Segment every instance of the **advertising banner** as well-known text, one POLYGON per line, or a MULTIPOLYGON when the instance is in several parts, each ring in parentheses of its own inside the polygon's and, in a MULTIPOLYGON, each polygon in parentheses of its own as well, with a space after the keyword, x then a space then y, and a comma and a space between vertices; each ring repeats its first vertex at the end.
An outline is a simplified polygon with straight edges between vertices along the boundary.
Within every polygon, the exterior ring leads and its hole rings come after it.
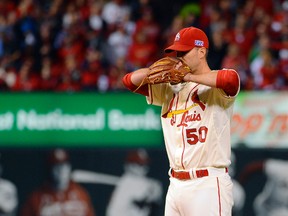
MULTIPOLYGON (((160 107, 152 106, 147 104, 143 96, 126 92, 119 92, 117 93, 75 93, 71 94, 63 93, 2 93, 0 96, 0 146, 51 146, 55 145, 74 146, 99 146, 103 147, 110 146, 150 146, 157 147, 163 145, 163 138, 160 119, 160 107)), ((233 147, 238 147, 243 146, 254 148, 262 147, 275 148, 283 148, 288 147, 288 92, 241 92, 237 98, 234 109, 234 113, 231 127, 232 131, 231 141, 233 147)))
POLYGON ((90 146, 126 146, 137 145, 154 146, 161 145, 163 141, 159 115, 159 107, 152 106, 148 106, 143 96, 129 93, 115 93, 107 94, 86 93, 68 94, 38 93, 30 94, 18 93, 0 95, 1 106, 0 107, 0 146, 49 146, 58 145, 81 146, 85 145, 90 146))
POLYGON ((236 101, 234 109, 234 114, 232 124, 232 143, 235 148, 241 145, 253 148, 284 148, 288 147, 288 92, 241 92, 236 101))

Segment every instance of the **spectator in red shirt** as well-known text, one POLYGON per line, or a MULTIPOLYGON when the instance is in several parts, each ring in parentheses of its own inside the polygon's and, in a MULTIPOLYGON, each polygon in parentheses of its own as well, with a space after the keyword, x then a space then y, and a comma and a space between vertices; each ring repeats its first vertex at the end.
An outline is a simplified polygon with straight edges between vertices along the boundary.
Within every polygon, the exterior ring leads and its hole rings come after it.
POLYGON ((119 57, 114 65, 111 65, 108 72, 109 82, 109 89, 112 90, 121 90, 126 89, 123 84, 122 79, 122 78, 128 71, 127 72, 126 58, 124 57, 119 57))
POLYGON ((92 48, 89 48, 86 53, 86 55, 84 63, 81 68, 81 89, 85 91, 96 90, 97 88, 97 83, 100 76, 104 71, 104 68, 102 64, 102 55, 100 51, 96 49, 92 48))
POLYGON ((85 47, 82 40, 78 34, 77 36, 77 31, 71 27, 68 28, 70 29, 66 29, 63 34, 64 34, 63 43, 61 43, 59 48, 58 51, 58 55, 60 58, 60 60, 64 61, 67 55, 74 55, 75 57, 75 62, 76 60, 78 64, 82 62, 84 58, 84 55, 85 47))
POLYGON ((254 29, 250 28, 249 27, 247 21, 248 23, 248 18, 242 13, 236 15, 235 26, 234 26, 229 30, 228 35, 228 42, 231 43, 237 44, 240 50, 240 53, 246 57, 247 58, 250 52, 251 47, 254 42, 255 36, 256 33, 254 29))
POLYGON ((41 67, 41 72, 40 70, 41 75, 41 79, 40 90, 43 91, 54 91, 59 83, 60 79, 59 81, 61 71, 58 70, 60 69, 59 66, 55 63, 54 63, 50 57, 47 56, 42 58, 41 67))
POLYGON ((32 58, 28 58, 24 60, 23 59, 23 63, 20 68, 16 76, 16 78, 15 83, 11 86, 11 90, 16 91, 28 91, 28 92, 32 91, 36 91, 40 90, 40 78, 39 74, 36 73, 34 67, 33 69, 34 63, 32 58))
POLYGON ((264 50, 266 51, 262 52, 263 64, 261 68, 260 69, 261 74, 263 78, 261 85, 260 83, 260 87, 261 89, 270 90, 274 90, 279 89, 278 76, 279 78, 279 69, 277 63, 273 57, 272 53, 268 50, 264 50))
POLYGON ((130 66, 133 70, 137 68, 146 67, 157 59, 157 51, 159 50, 157 44, 148 40, 148 37, 145 32, 139 31, 138 31, 134 37, 134 39, 128 51, 128 55, 127 59, 130 66))
POLYGON ((140 32, 142 32, 146 34, 147 41, 151 43, 158 43, 160 38, 160 28, 159 24, 155 21, 154 16, 152 9, 148 8, 147 7, 144 11, 143 9, 142 15, 140 19, 136 21, 136 25, 135 34, 136 35, 140 32))
POLYGON ((80 85, 81 73, 79 66, 74 55, 72 54, 66 56, 64 64, 62 68, 61 79, 61 83, 56 87, 56 91, 68 91, 68 92, 72 91, 72 92, 76 91, 80 91, 81 87, 80 85))
POLYGON ((222 68, 231 68, 237 71, 240 77, 241 82, 244 84, 247 78, 247 75, 249 68, 247 60, 244 55, 243 56, 240 52, 239 46, 236 44, 230 44, 228 47, 227 54, 224 56, 222 64, 222 68))

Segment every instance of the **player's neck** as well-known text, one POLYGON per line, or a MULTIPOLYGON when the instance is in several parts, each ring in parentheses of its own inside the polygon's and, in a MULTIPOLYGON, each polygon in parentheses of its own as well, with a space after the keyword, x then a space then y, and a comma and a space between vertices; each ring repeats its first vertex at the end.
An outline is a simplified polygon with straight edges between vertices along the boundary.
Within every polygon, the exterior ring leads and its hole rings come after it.
POLYGON ((197 71, 196 69, 194 74, 196 74, 194 75, 201 74, 210 73, 211 71, 211 70, 207 63, 203 63, 202 65, 201 63, 197 69, 197 71))

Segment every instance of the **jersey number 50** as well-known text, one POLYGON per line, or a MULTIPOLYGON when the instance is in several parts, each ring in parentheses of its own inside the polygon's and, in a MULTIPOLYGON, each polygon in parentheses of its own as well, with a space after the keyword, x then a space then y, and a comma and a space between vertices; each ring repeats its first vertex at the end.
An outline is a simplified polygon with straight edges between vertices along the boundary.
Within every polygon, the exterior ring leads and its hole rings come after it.
POLYGON ((207 136, 208 130, 208 128, 204 126, 201 126, 197 131, 197 128, 190 128, 186 129, 186 133, 187 141, 190 145, 194 145, 198 143, 198 141, 202 143, 205 142, 207 136))

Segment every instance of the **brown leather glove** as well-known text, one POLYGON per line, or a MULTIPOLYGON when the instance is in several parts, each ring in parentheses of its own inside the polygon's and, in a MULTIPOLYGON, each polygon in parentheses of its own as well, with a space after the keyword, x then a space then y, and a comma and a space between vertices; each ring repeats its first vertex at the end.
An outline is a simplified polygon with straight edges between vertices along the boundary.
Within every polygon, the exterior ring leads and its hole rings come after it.
POLYGON ((160 59, 154 63, 149 67, 149 71, 150 70, 146 79, 146 83, 149 84, 170 83, 176 84, 182 82, 184 77, 187 73, 191 72, 191 70, 188 65, 187 65, 182 61, 178 58, 169 57, 165 57, 160 59), (182 62, 182 65, 177 63, 182 62))

